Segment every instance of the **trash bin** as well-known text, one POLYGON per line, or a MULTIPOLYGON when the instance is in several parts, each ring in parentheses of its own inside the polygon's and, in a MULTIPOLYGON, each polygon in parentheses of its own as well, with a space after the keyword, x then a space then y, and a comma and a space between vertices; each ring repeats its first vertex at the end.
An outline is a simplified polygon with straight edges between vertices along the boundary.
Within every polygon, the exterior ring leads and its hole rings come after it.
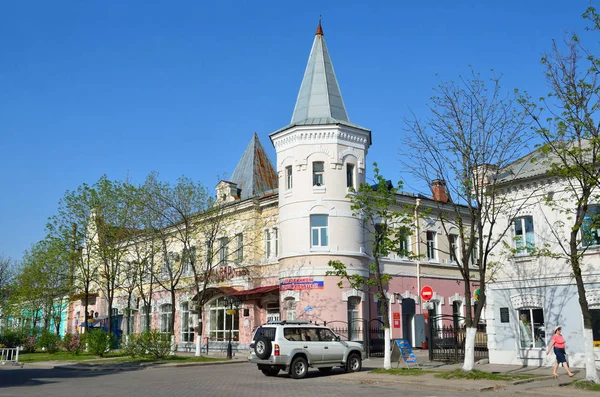
POLYGON ((420 344, 423 345, 420 347, 424 350, 427 350, 428 348, 427 341, 424 341, 420 344))

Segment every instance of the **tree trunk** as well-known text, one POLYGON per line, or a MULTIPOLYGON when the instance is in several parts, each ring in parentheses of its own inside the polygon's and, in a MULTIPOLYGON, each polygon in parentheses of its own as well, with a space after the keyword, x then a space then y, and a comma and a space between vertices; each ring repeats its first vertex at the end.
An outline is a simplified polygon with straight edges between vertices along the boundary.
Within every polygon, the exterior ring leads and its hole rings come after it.
POLYGON ((175 301, 176 301, 175 290, 173 289, 170 291, 171 295, 171 317, 169 326, 170 328, 170 332, 173 336, 174 334, 175 313, 176 312, 175 301))
POLYGON ((465 357, 462 369, 465 371, 472 371, 474 364, 474 354, 475 338, 477 330, 476 327, 466 327, 465 346, 465 357))
POLYGON ((386 327, 384 331, 384 350, 385 348, 384 355, 384 369, 391 369, 391 331, 389 327, 386 327))
POLYGON ((202 315, 203 315, 201 309, 198 309, 198 322, 196 339, 196 343, 195 356, 201 356, 201 344, 203 329, 202 315))

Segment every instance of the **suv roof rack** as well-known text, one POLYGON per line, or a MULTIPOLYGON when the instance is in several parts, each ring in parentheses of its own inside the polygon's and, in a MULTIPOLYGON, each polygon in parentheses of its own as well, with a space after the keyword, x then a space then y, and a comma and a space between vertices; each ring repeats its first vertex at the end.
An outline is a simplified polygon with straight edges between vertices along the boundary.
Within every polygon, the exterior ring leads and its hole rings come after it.
POLYGON ((291 324, 297 325, 304 324, 312 324, 312 321, 300 320, 293 320, 291 321, 285 320, 281 321, 269 321, 265 324, 271 324, 273 325, 278 324, 282 325, 291 324))

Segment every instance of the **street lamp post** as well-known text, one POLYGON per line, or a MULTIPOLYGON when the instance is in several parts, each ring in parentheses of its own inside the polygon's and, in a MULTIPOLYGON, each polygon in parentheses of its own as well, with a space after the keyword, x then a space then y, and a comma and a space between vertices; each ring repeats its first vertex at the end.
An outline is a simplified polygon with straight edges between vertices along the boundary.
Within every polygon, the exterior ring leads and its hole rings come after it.
POLYGON ((231 317, 229 331, 227 351, 227 359, 232 359, 232 330, 234 321, 234 317, 240 304, 240 302, 237 298, 229 296, 225 298, 226 303, 226 307, 229 308, 227 312, 231 317))

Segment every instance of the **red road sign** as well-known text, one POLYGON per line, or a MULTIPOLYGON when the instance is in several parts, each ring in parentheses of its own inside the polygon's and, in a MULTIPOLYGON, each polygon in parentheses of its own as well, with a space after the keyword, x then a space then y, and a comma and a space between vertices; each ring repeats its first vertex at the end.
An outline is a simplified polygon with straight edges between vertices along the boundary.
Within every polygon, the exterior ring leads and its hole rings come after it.
POLYGON ((429 286, 426 286, 422 287, 420 295, 421 295, 421 299, 425 301, 429 301, 433 296, 433 289, 429 286))

